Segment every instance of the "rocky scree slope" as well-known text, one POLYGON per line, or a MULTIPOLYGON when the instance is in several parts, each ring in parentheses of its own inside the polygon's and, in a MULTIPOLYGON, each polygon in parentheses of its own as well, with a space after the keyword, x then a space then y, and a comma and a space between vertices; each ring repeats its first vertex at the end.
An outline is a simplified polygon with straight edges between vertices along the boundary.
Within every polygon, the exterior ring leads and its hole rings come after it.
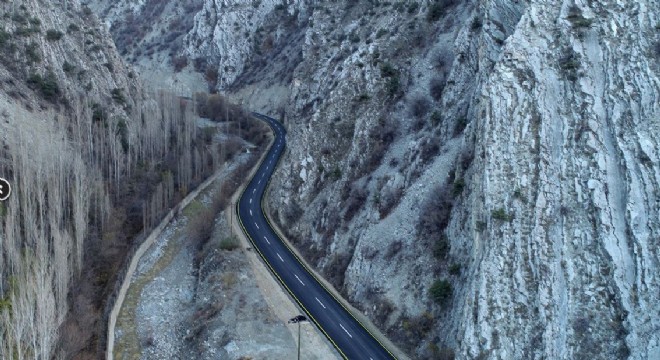
POLYGON ((611 358, 653 359, 660 356, 658 289, 658 113, 659 11, 657 2, 575 1, 343 1, 323 4, 307 1, 223 1, 204 1, 178 55, 216 72, 214 86, 260 110, 282 116, 288 127, 288 146, 268 199, 275 216, 308 259, 351 301, 415 358, 611 358))

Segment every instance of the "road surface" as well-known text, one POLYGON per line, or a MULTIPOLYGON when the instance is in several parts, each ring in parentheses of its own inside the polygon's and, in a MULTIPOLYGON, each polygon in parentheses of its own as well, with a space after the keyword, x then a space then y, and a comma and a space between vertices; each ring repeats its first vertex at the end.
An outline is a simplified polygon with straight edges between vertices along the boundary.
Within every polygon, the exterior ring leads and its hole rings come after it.
MULTIPOLYGON (((275 276, 297 302, 307 316, 327 337, 344 358, 354 360, 373 360, 396 359, 393 355, 378 342, 347 310, 309 271, 273 230, 263 212, 262 199, 267 185, 286 144, 284 127, 274 119, 254 112, 254 116, 268 123, 275 133, 275 139, 270 150, 239 199, 237 205, 238 219, 249 240, 275 276)), ((298 314, 291 314, 292 318, 298 314)))

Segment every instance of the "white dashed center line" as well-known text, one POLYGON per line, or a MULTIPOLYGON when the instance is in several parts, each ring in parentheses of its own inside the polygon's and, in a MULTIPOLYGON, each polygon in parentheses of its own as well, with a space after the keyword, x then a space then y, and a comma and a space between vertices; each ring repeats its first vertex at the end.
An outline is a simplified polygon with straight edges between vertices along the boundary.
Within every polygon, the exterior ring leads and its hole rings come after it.
POLYGON ((266 236, 264 236, 265 241, 269 244, 270 244, 270 242, 266 236))
POLYGON ((304 286, 305 286, 305 285, 301 279, 296 275, 294 273, 294 275, 299 282, 304 286))
POLYGON ((345 329, 341 323, 339 324, 341 328, 345 331, 350 338, 352 338, 352 336, 346 329, 346 327, 345 329))
POLYGON ((251 198, 250 197, 249 203, 251 204, 253 199, 251 198))
POLYGON ((259 227, 257 223, 256 222, 254 223, 257 228, 258 230, 259 228, 259 227))
POLYGON ((277 255, 282 262, 284 262, 284 260, 280 255, 278 252, 277 255))
POLYGON ((257 192, 256 191, 256 189, 257 188, 253 189, 253 193, 257 192))
POLYGON ((317 298, 315 298, 320 305, 325 309, 326 309, 325 305, 317 298))
POLYGON ((253 213, 251 209, 249 211, 251 216, 253 216, 253 213))

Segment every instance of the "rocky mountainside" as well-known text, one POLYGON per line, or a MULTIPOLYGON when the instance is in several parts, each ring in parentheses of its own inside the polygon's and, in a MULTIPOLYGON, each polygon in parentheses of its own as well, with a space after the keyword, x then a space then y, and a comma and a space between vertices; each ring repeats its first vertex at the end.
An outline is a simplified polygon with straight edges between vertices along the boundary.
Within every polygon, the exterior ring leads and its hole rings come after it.
MULTIPOLYGON (((654 1, 443 0, 398 2, 363 0, 328 2, 264 0, 201 1, 194 9, 194 23, 180 35, 181 45, 172 56, 172 65, 203 72, 209 84, 256 109, 283 117, 288 127, 289 145, 267 199, 275 217, 306 257, 353 304, 360 309, 413 358, 606 358, 654 359, 660 357, 659 232, 659 119, 660 5, 654 1)), ((98 8, 115 8, 107 20, 112 32, 126 18, 148 10, 147 2, 118 1, 98 8)))
MULTIPOLYGON (((0 358, 9 360, 61 358, 66 359, 96 359, 103 353, 107 312, 114 300, 115 284, 121 279, 124 261, 146 233, 186 194, 229 158, 229 153, 243 150, 243 142, 236 138, 237 133, 262 146, 266 136, 247 123, 237 126, 235 121, 225 127, 227 132, 217 141, 215 123, 198 131, 199 121, 194 104, 165 91, 154 92, 147 90, 139 76, 120 56, 111 37, 90 8, 75 0, 50 1, 34 0, 0 1, 0 117, 0 176, 12 184, 12 195, 0 204, 0 358)), ((229 108, 223 98, 205 97, 209 104, 229 108)), ((247 119, 237 107, 231 107, 232 120, 247 119)))

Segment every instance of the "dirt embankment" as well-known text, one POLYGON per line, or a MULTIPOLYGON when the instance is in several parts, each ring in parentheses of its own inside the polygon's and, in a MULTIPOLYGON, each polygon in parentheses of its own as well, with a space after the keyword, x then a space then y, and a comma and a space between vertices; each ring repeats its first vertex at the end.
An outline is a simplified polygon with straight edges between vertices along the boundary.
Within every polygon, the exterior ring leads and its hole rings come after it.
MULTIPOLYGON (((114 354, 115 359, 136 359, 188 358, 203 359, 219 358, 238 359, 292 359, 297 353, 297 327, 285 322, 300 311, 280 287, 235 227, 231 230, 231 224, 237 221, 232 213, 234 200, 226 203, 226 209, 212 217, 210 237, 200 236, 200 218, 205 218, 220 192, 234 190, 238 180, 248 178, 245 165, 253 155, 244 154, 213 183, 182 211, 181 216, 171 222, 139 261, 117 321, 114 354), (240 176, 235 176, 237 167, 243 168, 240 176), (233 181, 233 188, 226 185, 233 181)), ((301 354, 308 359, 338 359, 336 352, 313 325, 305 324, 302 328, 301 354)))

